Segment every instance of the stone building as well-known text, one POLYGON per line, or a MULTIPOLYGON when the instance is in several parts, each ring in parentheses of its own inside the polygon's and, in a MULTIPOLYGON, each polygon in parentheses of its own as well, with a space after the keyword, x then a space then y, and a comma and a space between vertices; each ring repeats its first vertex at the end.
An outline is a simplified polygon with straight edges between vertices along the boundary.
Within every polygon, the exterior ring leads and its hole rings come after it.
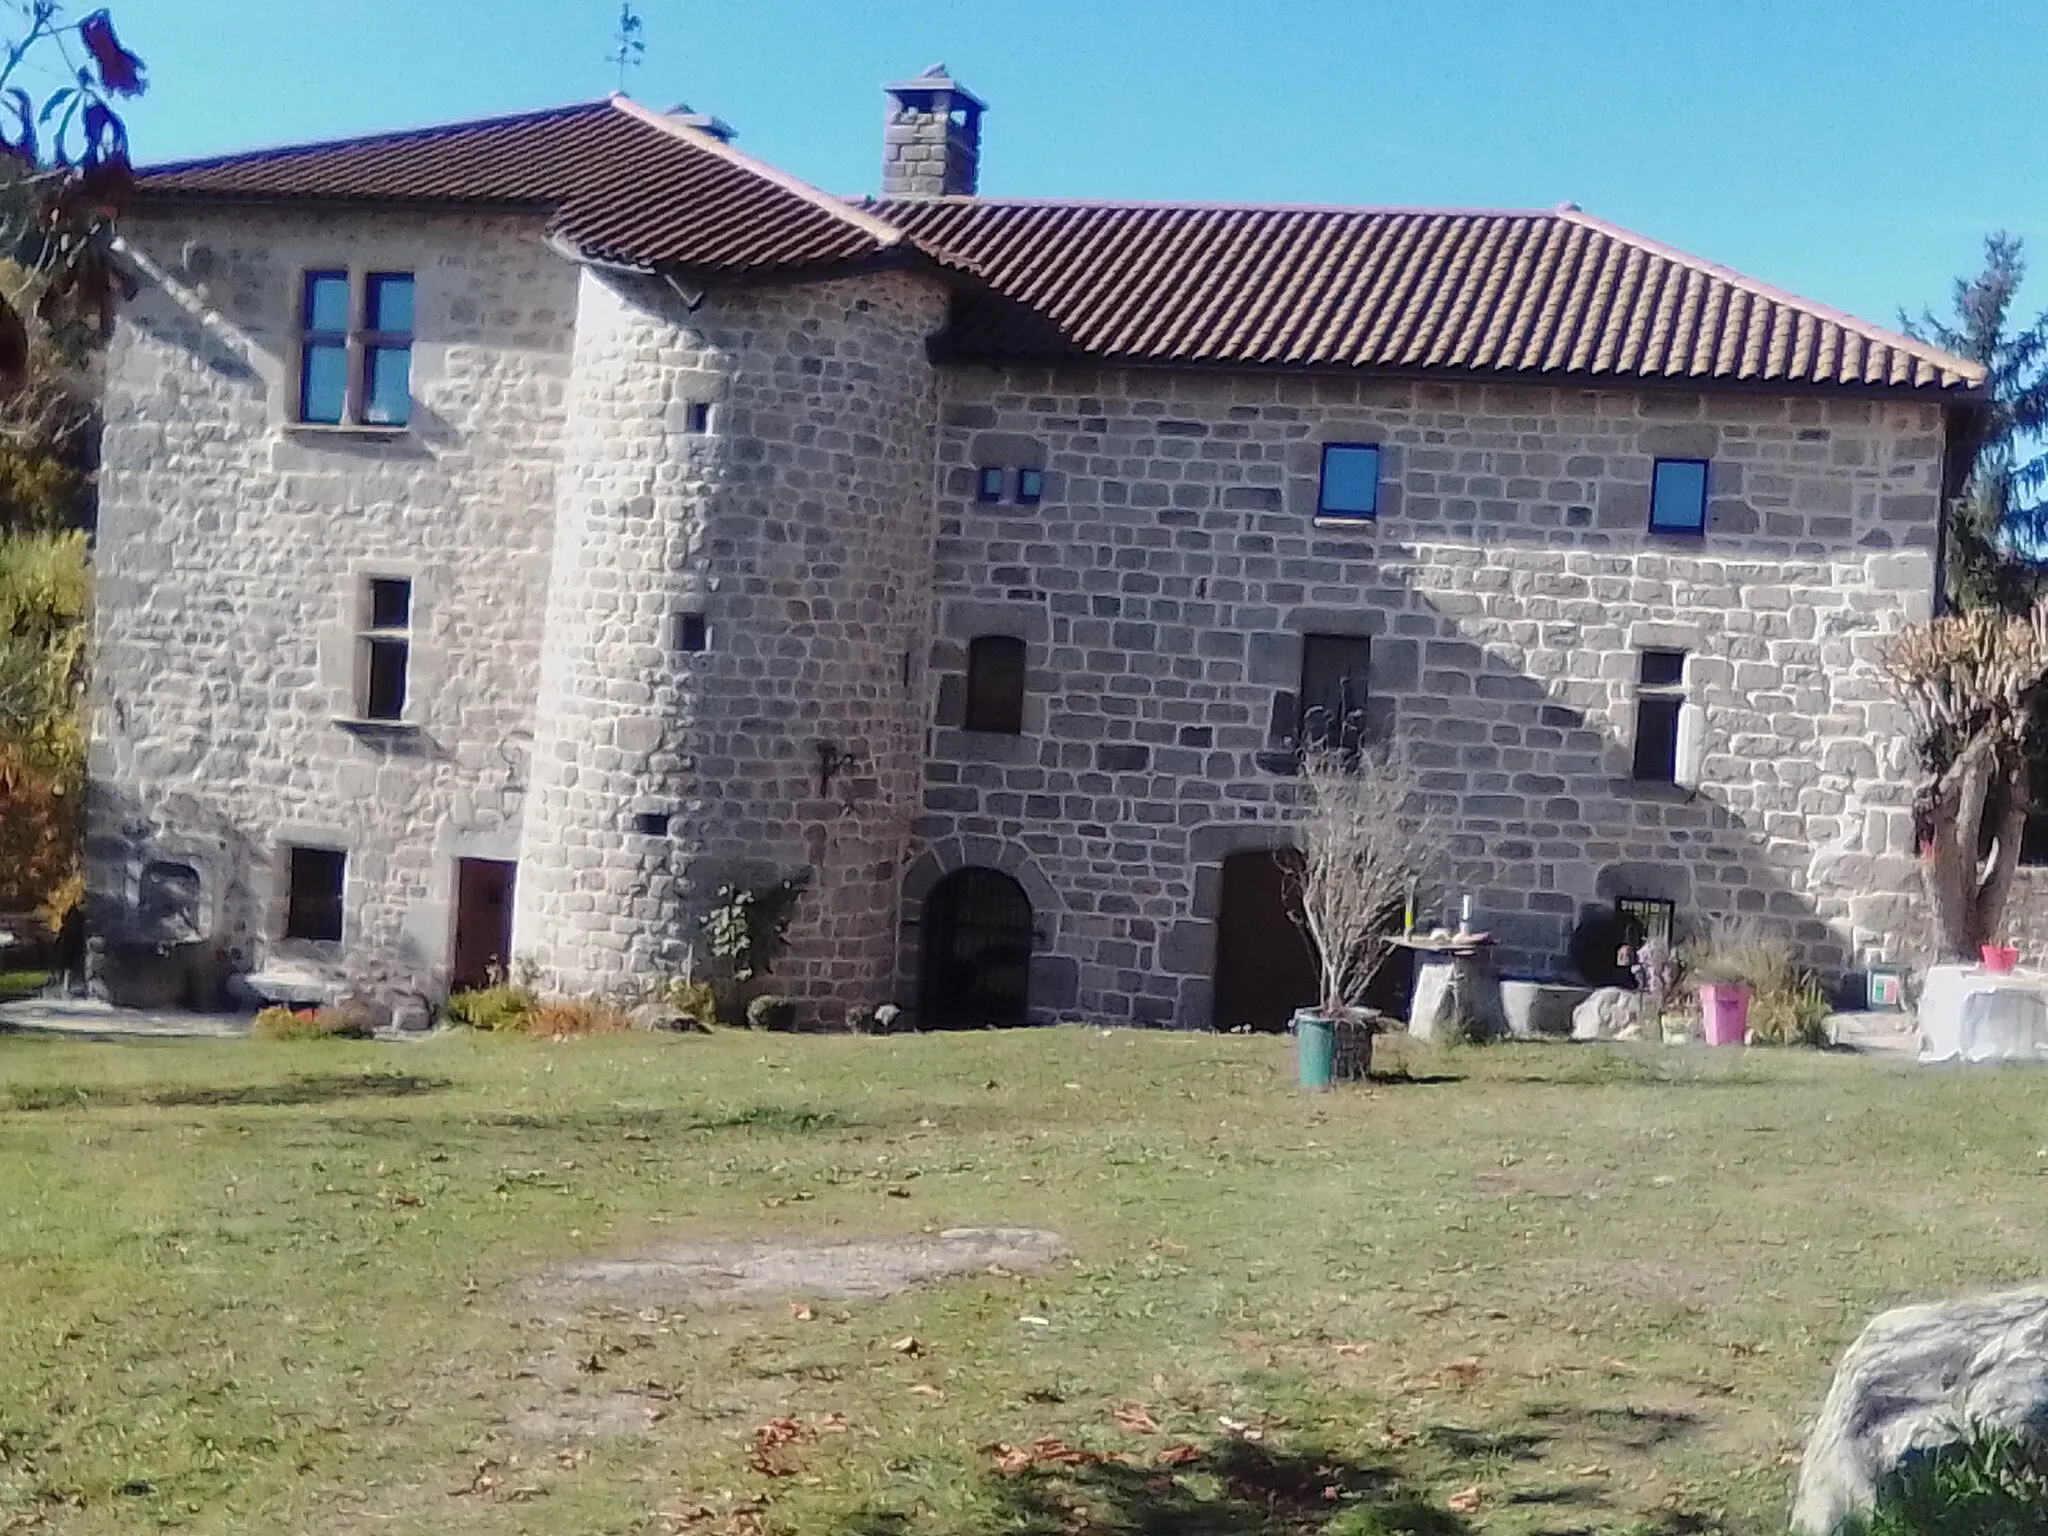
POLYGON ((701 919, 720 891, 802 882, 776 985, 817 1018, 892 998, 934 1023, 1070 1017, 1190 1026, 1274 1016, 1302 985, 1277 879, 1304 732, 1367 728, 1416 764, 1444 833, 1449 895, 1468 895, 1518 971, 1556 973, 1581 916, 1631 901, 1653 917, 1756 913, 1837 971, 1886 951, 1911 865, 1910 763, 1872 651, 1935 601, 1939 517, 1984 399, 1976 367, 1610 226, 1584 213, 1088 203, 977 197, 983 105, 939 70, 889 88, 881 198, 834 198, 738 152, 717 120, 619 101, 168 167, 146 174, 124 238, 139 284, 109 357, 100 532, 90 907, 105 985, 118 999, 215 1001, 238 974, 267 994, 355 988, 419 1006, 508 962, 570 989, 620 989, 703 964, 701 919))

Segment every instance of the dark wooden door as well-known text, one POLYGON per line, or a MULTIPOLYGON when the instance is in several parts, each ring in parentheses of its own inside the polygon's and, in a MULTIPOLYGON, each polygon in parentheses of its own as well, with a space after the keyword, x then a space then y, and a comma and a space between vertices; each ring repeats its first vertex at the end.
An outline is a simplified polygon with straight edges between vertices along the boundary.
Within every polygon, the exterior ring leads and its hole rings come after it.
POLYGON ((1289 853, 1269 850, 1230 854, 1223 863, 1214 994, 1214 1026, 1222 1030, 1247 1026, 1261 1030, 1284 1030, 1295 1009, 1316 1003, 1319 990, 1318 971, 1311 946, 1291 915, 1282 862, 1289 853))
POLYGON ((456 989, 479 988, 503 979, 509 959, 516 864, 508 861, 466 859, 458 861, 455 937, 451 980, 456 989))

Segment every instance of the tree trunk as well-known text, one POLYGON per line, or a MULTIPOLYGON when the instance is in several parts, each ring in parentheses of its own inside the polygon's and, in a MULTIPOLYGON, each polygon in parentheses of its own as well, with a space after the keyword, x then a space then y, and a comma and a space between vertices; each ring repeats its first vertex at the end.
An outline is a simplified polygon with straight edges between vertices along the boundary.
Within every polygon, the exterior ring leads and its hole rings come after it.
POLYGON ((1923 879, 1935 920, 1938 963, 1975 963, 2000 929, 2015 874, 2026 811, 2026 776, 2023 764, 2001 765, 1994 739, 1980 736, 1962 751, 1936 790, 1931 842, 1922 860, 1923 879), (2005 789, 1989 868, 1980 856, 1984 818, 1995 780, 2005 789))

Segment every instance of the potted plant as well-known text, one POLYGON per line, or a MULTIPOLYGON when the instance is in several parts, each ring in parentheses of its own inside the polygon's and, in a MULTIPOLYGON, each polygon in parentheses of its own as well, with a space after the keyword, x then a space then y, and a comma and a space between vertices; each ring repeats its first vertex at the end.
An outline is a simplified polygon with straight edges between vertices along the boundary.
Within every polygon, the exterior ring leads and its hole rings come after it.
POLYGON ((1293 914, 1317 958, 1320 997, 1315 1005, 1294 1015, 1298 1077, 1304 1089, 1320 1090, 1338 1075, 1364 1077, 1370 1072, 1372 1041, 1383 1021, 1364 1006, 1365 992, 1396 946, 1398 924, 1418 875, 1427 863, 1427 839, 1415 779, 1384 750, 1309 746, 1300 755, 1298 772, 1300 817, 1296 830, 1299 858, 1286 865, 1293 914))
POLYGON ((1718 918, 1696 939, 1685 947, 1683 968, 1686 984, 1699 1001, 1703 1037, 1710 1046, 1743 1045, 1747 1039, 1750 1009, 1759 972, 1777 968, 1779 942, 1768 938, 1754 920, 1718 918))

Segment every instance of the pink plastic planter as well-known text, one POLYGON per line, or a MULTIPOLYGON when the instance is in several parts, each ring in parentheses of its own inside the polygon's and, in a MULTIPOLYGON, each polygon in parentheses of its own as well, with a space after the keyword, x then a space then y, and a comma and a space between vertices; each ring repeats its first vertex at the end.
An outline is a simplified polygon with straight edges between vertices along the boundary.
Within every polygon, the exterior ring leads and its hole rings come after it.
POLYGON ((2015 969, 2018 957, 2017 946, 1981 945, 1981 955, 1984 968, 1992 974, 2009 974, 2015 969))
POLYGON ((1699 989, 1704 1035, 1709 1046, 1739 1046, 1745 1042, 1750 990, 1743 984, 1704 984, 1699 989))

